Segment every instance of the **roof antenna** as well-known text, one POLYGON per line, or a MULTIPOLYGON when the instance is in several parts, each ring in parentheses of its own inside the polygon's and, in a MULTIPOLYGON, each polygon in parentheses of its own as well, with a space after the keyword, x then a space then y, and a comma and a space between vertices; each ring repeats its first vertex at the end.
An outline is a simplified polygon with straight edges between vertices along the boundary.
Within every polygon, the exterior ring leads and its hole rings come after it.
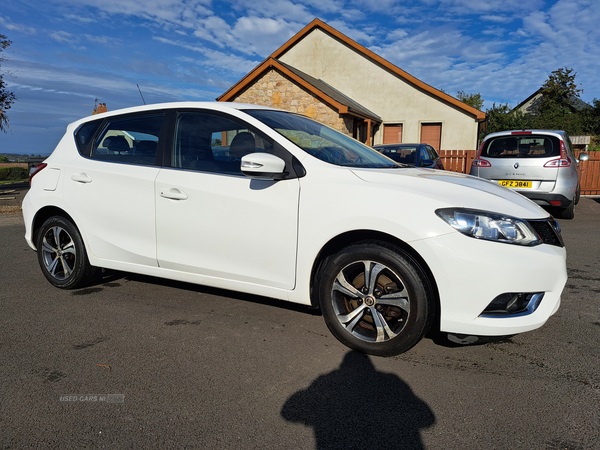
POLYGON ((138 90, 142 98, 144 105, 146 105, 146 103, 140 89, 139 84, 136 84, 136 85, 138 88, 138 90))

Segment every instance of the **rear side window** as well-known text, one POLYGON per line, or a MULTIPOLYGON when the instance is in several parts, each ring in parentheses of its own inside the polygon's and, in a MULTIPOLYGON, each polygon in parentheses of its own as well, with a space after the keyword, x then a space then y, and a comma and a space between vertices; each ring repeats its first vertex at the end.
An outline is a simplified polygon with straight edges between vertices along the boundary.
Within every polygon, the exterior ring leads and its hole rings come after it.
POLYGON ((556 157, 560 156, 560 142, 559 138, 553 136, 535 135, 513 135, 509 136, 502 136, 490 139, 486 142, 482 151, 481 156, 488 158, 543 158, 556 157))
POLYGON ((79 151, 81 155, 87 156, 90 154, 92 141, 95 134, 102 122, 102 120, 95 120, 97 121, 90 122, 83 125, 75 132, 76 143, 79 151))
POLYGON ((100 133, 95 139, 91 154, 92 159, 131 164, 148 165, 155 165, 160 132, 165 114, 159 113, 157 114, 140 115, 110 119, 105 123, 100 133))

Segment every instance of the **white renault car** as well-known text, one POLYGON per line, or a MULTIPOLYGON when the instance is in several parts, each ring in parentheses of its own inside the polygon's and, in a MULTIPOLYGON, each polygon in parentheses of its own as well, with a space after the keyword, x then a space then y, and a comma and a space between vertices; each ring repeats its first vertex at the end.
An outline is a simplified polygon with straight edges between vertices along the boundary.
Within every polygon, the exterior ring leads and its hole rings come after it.
POLYGON ((43 275, 56 287, 72 289, 96 282, 103 267, 255 294, 320 307, 330 331, 344 344, 359 351, 382 356, 402 353, 417 343, 432 325, 444 332, 477 336, 509 335, 540 328, 558 308, 566 279, 566 252, 557 223, 541 207, 513 191, 487 181, 466 175, 402 166, 359 142, 305 117, 283 111, 236 103, 173 103, 131 108, 89 117, 71 124, 52 155, 32 173, 30 190, 23 203, 27 242, 37 253, 43 275))

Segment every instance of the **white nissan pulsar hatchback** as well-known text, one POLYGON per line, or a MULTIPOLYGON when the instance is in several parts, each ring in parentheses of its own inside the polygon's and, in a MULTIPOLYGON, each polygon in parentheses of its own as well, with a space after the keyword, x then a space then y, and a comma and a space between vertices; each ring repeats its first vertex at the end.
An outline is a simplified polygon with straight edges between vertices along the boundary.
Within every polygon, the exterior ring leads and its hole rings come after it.
POLYGON ((23 203, 27 242, 37 253, 43 275, 56 287, 71 289, 97 282, 102 268, 131 272, 255 294, 319 307, 331 332, 346 346, 369 354, 386 356, 402 353, 417 343, 434 323, 443 332, 476 336, 510 335, 539 328, 558 309, 566 278, 566 253, 558 225, 541 207, 513 191, 487 181, 460 174, 403 166, 353 139, 308 118, 284 111, 237 103, 171 103, 131 108, 93 116, 72 123, 51 156, 31 173, 31 188, 23 203))

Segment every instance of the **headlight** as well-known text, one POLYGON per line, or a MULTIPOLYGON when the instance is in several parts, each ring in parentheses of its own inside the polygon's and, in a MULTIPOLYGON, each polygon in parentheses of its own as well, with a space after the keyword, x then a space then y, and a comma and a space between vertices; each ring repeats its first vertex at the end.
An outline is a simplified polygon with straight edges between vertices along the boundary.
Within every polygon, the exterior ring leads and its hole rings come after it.
POLYGON ((436 214, 454 228, 467 236, 475 238, 519 245, 530 246, 538 245, 542 243, 540 237, 526 221, 513 217, 486 211, 461 208, 445 208, 436 210, 436 214))

